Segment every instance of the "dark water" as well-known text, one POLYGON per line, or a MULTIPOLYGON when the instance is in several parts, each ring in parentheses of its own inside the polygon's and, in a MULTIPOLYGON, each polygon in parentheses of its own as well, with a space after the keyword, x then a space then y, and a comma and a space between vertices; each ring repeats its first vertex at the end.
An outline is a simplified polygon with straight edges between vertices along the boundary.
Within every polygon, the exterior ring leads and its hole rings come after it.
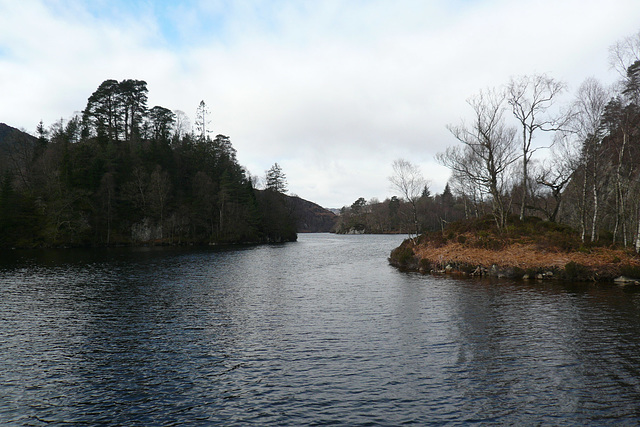
POLYGON ((640 421, 640 295, 611 286, 458 280, 401 273, 388 266, 385 258, 402 236, 371 236, 301 235, 298 243, 227 250, 197 249, 137 249, 1 253, 0 269, 0 424, 5 425, 211 425, 296 425, 305 424, 378 425, 470 423, 496 424, 599 425, 637 425, 640 421))

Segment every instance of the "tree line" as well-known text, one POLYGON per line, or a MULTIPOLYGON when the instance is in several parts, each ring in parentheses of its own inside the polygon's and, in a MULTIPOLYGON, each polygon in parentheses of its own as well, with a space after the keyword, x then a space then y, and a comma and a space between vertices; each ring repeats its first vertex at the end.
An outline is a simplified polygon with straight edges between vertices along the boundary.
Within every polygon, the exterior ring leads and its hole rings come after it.
POLYGON ((451 220, 492 215, 498 229, 506 228, 508 219, 532 216, 569 225, 580 233, 582 241, 617 244, 640 251, 640 32, 615 44, 610 50, 610 63, 621 78, 610 87, 593 78, 587 78, 571 97, 566 84, 546 74, 538 74, 513 77, 504 86, 482 90, 467 100, 472 112, 469 120, 446 126, 458 143, 436 155, 436 159, 451 170, 451 178, 442 194, 431 196, 428 185, 416 165, 403 159, 394 161, 391 181, 398 195, 384 201, 359 199, 351 206, 343 208, 338 227, 338 232, 404 232, 412 235, 443 228, 451 220), (572 98, 569 102, 559 103, 567 95, 572 98))
POLYGON ((611 47, 611 64, 619 72, 620 80, 609 88, 594 78, 585 79, 568 105, 558 105, 559 95, 567 91, 566 85, 544 74, 516 77, 503 87, 484 90, 468 100, 473 113, 471 122, 448 126, 458 143, 437 156, 438 160, 452 170, 451 186, 456 195, 471 204, 477 213, 491 211, 498 228, 503 228, 509 216, 517 213, 522 220, 525 215, 536 215, 547 220, 565 223, 579 231, 583 241, 595 242, 600 240, 625 246, 633 246, 640 252, 640 32, 611 47), (545 133, 550 134, 551 145, 534 144, 535 138, 545 133))
POLYGON ((287 241, 296 239, 294 212, 284 196, 286 179, 277 163, 271 170, 271 183, 262 191, 255 188, 256 179, 238 163, 230 138, 221 134, 211 137, 210 114, 203 100, 196 110, 195 130, 191 130, 187 115, 159 106, 147 107, 147 84, 143 80, 106 80, 89 96, 85 109, 68 120, 61 120, 46 128, 41 121, 34 138, 20 131, 2 145, 4 161, 0 162, 0 247, 18 247, 137 244, 146 243, 169 244, 186 244, 287 241))
MULTIPOLYGON (((450 222, 462 219, 471 215, 464 203, 464 199, 454 196, 448 184, 440 194, 432 195, 426 180, 422 180, 422 187, 414 187, 415 192, 397 196, 392 196, 383 201, 374 198, 369 200, 361 197, 349 206, 343 206, 333 231, 342 234, 359 234, 363 233, 386 234, 406 234, 412 237, 426 231, 440 230, 450 222)), ((405 162, 412 165, 418 173, 413 177, 420 181, 421 175, 415 165, 405 160, 400 159, 394 163, 405 162)), ((398 194, 403 194, 399 189, 398 194)))

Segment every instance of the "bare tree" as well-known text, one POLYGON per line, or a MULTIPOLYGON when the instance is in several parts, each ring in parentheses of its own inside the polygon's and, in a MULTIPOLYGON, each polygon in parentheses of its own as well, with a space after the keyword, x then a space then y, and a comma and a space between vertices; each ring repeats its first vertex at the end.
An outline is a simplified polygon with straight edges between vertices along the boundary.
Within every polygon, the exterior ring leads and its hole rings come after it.
POLYGON ((484 195, 480 186, 475 182, 468 179, 463 175, 453 171, 449 182, 453 188, 456 195, 462 198, 464 204, 465 218, 476 217, 476 218, 480 216, 482 207, 484 203, 484 195))
POLYGON ((174 133, 175 137, 179 140, 183 138, 187 134, 190 132, 191 126, 189 118, 184 111, 180 110, 174 110, 173 112, 175 115, 174 133))
POLYGON ((627 247, 627 201, 631 192, 633 178, 637 173, 637 163, 629 160, 635 157, 633 152, 637 150, 634 143, 634 135, 637 131, 638 117, 638 110, 634 102, 626 102, 622 97, 616 97, 608 102, 603 113, 603 126, 606 130, 606 151, 603 156, 609 164, 614 184, 613 192, 615 196, 615 223, 613 231, 613 244, 621 231, 623 244, 627 247))
POLYGON ((35 150, 35 138, 31 137, 23 130, 16 132, 11 131, 8 136, 11 143, 0 145, 0 154, 3 158, 0 161, 0 165, 5 164, 6 169, 17 177, 19 186, 23 188, 28 188, 32 186, 31 165, 35 150))
POLYGON ((556 131, 563 121, 560 117, 554 117, 548 114, 553 102, 566 88, 565 84, 543 74, 537 74, 532 76, 523 76, 516 78, 512 78, 508 86, 508 102, 512 109, 513 114, 521 127, 522 191, 522 200, 520 214, 520 220, 524 219, 526 212, 526 206, 529 190, 529 165, 532 156, 540 147, 532 147, 534 135, 537 131, 556 131))
POLYGON ((481 188, 492 197, 493 211, 499 229, 505 226, 508 212, 504 197, 504 185, 507 179, 506 172, 518 158, 514 143, 516 130, 505 125, 504 119, 505 101, 505 92, 493 90, 486 90, 481 92, 467 101, 474 111, 474 117, 473 124, 469 126, 463 123, 458 126, 447 126, 450 131, 464 146, 449 147, 444 153, 439 153, 436 157, 439 162, 452 170, 453 174, 459 177, 464 177, 481 188))
POLYGON ((628 68, 636 61, 640 60, 640 30, 639 32, 631 36, 626 37, 609 48, 609 60, 610 66, 618 72, 622 78, 626 77, 628 68))
MULTIPOLYGON (((622 78, 622 85, 624 88, 623 92, 628 99, 633 99, 637 105, 640 94, 638 90, 637 78, 640 73, 640 31, 635 34, 627 37, 619 41, 610 48, 609 57, 610 66, 615 69, 622 78)), ((640 253, 640 220, 639 218, 637 229, 635 245, 636 251, 640 253)), ((617 217, 616 222, 616 231, 619 219, 617 217)), ((637 211, 640 212, 640 204, 637 211)), ((623 230, 623 235, 626 235, 623 230)), ((618 198, 621 196, 617 194, 618 198)), ((620 176, 618 172, 617 176, 620 176)))
POLYGON ((599 183, 601 176, 599 165, 599 148, 602 141, 603 134, 602 117, 610 97, 610 91, 603 86, 599 81, 593 78, 588 78, 580 87, 572 107, 572 113, 570 125, 571 130, 583 147, 581 156, 583 172, 581 204, 581 239, 585 241, 587 228, 587 207, 587 194, 590 180, 593 205, 593 213, 591 223, 591 242, 596 240, 600 195, 599 183))
POLYGON ((415 230, 415 236, 419 236, 419 226, 417 214, 417 203, 426 187, 428 188, 428 183, 423 176, 418 166, 404 159, 397 159, 392 163, 393 174, 389 179, 395 189, 399 192, 400 196, 408 201, 412 208, 412 213, 415 230))
POLYGON ((536 183, 544 188, 546 188, 555 202, 552 207, 545 212, 549 221, 553 222, 557 221, 558 214, 561 206, 563 191, 574 175, 579 166, 580 152, 580 147, 575 144, 564 133, 554 144, 551 149, 551 155, 543 161, 535 173, 535 179, 536 183))

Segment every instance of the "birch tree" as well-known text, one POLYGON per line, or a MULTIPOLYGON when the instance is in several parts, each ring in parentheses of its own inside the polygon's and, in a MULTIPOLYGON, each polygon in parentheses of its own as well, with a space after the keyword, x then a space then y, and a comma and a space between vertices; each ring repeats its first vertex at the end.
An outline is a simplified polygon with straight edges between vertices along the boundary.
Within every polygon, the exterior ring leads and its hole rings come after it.
POLYGON ((428 183, 423 176, 418 166, 404 159, 397 159, 392 163, 393 175, 388 178, 394 187, 399 193, 401 197, 408 201, 412 209, 412 217, 414 226, 415 236, 419 235, 420 230, 417 213, 417 203, 426 187, 428 183))
POLYGON ((189 118, 184 111, 180 110, 174 110, 173 112, 175 117, 174 130, 174 138, 178 141, 182 140, 185 135, 189 134, 191 130, 191 126, 189 118))
POLYGON ((599 150, 603 135, 602 119, 605 108, 610 97, 610 91, 603 86, 599 81, 593 78, 589 78, 581 84, 572 107, 572 116, 570 126, 573 133, 583 145, 582 154, 582 164, 583 174, 581 204, 581 239, 585 242, 587 230, 587 195, 590 190, 592 199, 591 236, 591 242, 596 241, 600 197, 599 181, 601 176, 599 168, 599 150))
POLYGON ((505 124, 504 116, 506 97, 504 92, 495 90, 484 90, 467 101, 473 110, 473 121, 470 126, 463 122, 457 126, 448 126, 449 130, 462 145, 449 147, 444 153, 439 153, 436 157, 440 163, 450 168, 455 175, 462 177, 477 185, 490 195, 493 212, 498 228, 505 227, 508 211, 504 195, 504 185, 508 178, 506 172, 518 158, 515 147, 515 128, 509 127, 505 124))
POLYGON ((555 100, 566 88, 565 84, 543 74, 539 74, 531 76, 523 76, 516 78, 512 78, 508 86, 508 102, 512 109, 513 114, 519 123, 521 135, 522 187, 522 198, 520 214, 520 219, 523 220, 526 213, 526 206, 529 193, 529 165, 533 154, 541 147, 535 148, 532 145, 535 133, 539 131, 554 131, 562 124, 562 119, 548 114, 555 100))
POLYGON ((640 30, 639 32, 631 36, 626 37, 611 46, 609 50, 609 60, 610 66, 618 72, 620 76, 624 78, 627 74, 627 71, 633 63, 640 60, 640 30))

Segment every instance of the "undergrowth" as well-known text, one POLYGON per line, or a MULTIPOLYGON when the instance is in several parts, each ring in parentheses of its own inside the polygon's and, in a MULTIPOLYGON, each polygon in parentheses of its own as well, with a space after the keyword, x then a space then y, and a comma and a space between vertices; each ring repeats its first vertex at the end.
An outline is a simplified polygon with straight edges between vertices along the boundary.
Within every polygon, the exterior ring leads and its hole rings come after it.
POLYGON ((444 231, 435 231, 423 234, 418 243, 429 245, 433 247, 440 247, 450 243, 457 243, 472 247, 493 250, 500 250, 514 243, 535 245, 538 250, 573 251, 581 250, 587 251, 595 244, 586 244, 581 241, 578 233, 569 226, 547 221, 534 217, 527 217, 522 221, 515 216, 509 218, 505 227, 499 230, 492 216, 481 217, 450 223, 444 231))

